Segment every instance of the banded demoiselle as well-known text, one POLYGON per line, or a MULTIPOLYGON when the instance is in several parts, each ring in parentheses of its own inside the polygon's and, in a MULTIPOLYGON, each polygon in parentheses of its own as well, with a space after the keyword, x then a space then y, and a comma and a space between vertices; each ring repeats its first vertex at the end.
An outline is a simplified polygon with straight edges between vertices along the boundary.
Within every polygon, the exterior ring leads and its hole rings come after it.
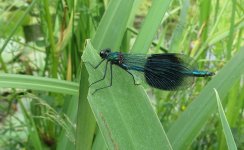
POLYGON ((146 83, 152 87, 155 88, 169 91, 181 89, 187 87, 191 84, 194 77, 204 77, 213 76, 214 74, 213 72, 203 71, 198 70, 194 68, 191 59, 185 55, 181 54, 172 53, 156 54, 147 55, 141 54, 130 54, 119 52, 113 52, 108 48, 100 51, 100 56, 102 59, 95 67, 89 63, 95 69, 97 68, 106 60, 105 70, 102 78, 92 83, 90 86, 101 81, 105 79, 107 71, 108 63, 110 66, 110 73, 111 79, 109 85, 96 89, 92 94, 102 89, 107 88, 112 86, 112 79, 113 75, 112 70, 112 65, 118 66, 124 70, 132 76, 135 85, 137 85, 135 78, 131 71, 135 71, 143 73, 146 83))

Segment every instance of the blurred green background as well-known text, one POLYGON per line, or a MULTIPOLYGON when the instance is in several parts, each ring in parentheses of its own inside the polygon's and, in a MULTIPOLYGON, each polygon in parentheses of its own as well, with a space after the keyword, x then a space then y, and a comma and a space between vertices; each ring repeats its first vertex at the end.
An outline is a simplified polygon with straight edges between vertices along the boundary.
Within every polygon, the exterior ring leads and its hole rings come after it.
POLYGON ((231 149, 244 149, 244 117, 243 113, 244 103, 244 75, 244 0, 129 0, 0 0, 0 136, 0 149, 44 149, 48 150, 59 149, 167 149, 218 150, 231 149), (99 70, 94 70, 82 62, 87 61, 94 63, 100 62, 99 51, 104 48, 110 48, 114 51, 145 54, 164 53, 182 53, 194 59, 199 70, 207 70, 217 74, 210 78, 197 78, 193 86, 185 90, 168 92, 150 88, 148 85, 134 86, 131 76, 119 68, 114 66, 113 86, 91 95, 96 87, 108 84, 110 80, 107 76, 104 82, 89 88, 89 84, 102 77, 104 64, 99 70))

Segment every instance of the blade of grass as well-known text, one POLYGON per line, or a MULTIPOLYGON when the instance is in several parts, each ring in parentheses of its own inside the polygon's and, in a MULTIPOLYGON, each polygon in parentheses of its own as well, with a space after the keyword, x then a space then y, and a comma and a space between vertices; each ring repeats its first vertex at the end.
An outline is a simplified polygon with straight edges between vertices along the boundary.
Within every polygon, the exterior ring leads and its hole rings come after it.
MULTIPOLYGON (((73 123, 74 122, 76 121, 78 107, 78 103, 77 98, 78 100, 78 95, 76 96, 71 96, 73 97, 69 100, 66 100, 64 104, 64 107, 68 107, 64 110, 65 113, 73 123)), ((75 144, 71 142, 68 138, 66 134, 66 131, 64 130, 60 131, 62 132, 58 138, 57 149, 60 150, 67 150, 67 149, 71 150, 75 149, 75 144)))
POLYGON ((237 150, 237 147, 235 143, 234 138, 232 134, 231 130, 226 117, 224 111, 224 109, 223 109, 219 95, 216 89, 214 89, 216 96, 218 109, 221 121, 221 122, 225 136, 227 144, 229 150, 237 150))
POLYGON ((58 61, 57 48, 54 38, 54 32, 52 23, 53 23, 49 9, 49 3, 51 3, 47 0, 43 0, 43 5, 45 12, 45 19, 47 24, 48 36, 48 40, 50 43, 51 50, 50 48, 52 58, 51 62, 52 60, 51 73, 53 78, 57 78, 58 68, 58 61))
POLYGON ((42 150, 43 149, 42 146, 41 142, 36 126, 32 116, 30 116, 30 115, 27 111, 21 100, 19 102, 21 109, 23 112, 25 119, 27 123, 26 123, 28 127, 29 139, 31 143, 34 148, 34 149, 38 150, 42 150))
POLYGON ((135 18, 138 8, 143 1, 139 0, 135 0, 133 5, 132 10, 131 12, 128 20, 127 29, 123 38, 123 42, 121 44, 121 50, 119 51, 128 53, 130 50, 130 44, 131 40, 132 36, 131 38, 132 33, 130 31, 129 27, 132 26, 133 26, 135 18))
POLYGON ((208 35, 209 23, 210 15, 212 10, 211 7, 212 7, 211 2, 213 1, 209 0, 204 0, 200 1, 199 9, 200 11, 200 19, 199 17, 200 26, 202 26, 203 27, 201 33, 201 40, 204 41, 206 40, 208 35))
POLYGON ((78 95, 78 84, 74 83, 75 82, 70 82, 62 80, 48 78, 42 77, 38 77, 26 75, 22 75, 10 74, 0 73, 0 87, 3 88, 12 88, 29 89, 43 91, 54 92, 61 93, 65 94, 78 95))
POLYGON ((185 112, 183 112, 181 116, 176 120, 168 132, 168 135, 174 149, 185 149, 190 146, 192 142, 199 133, 212 113, 216 112, 216 104, 214 100, 214 92, 211 90, 216 87, 223 99, 225 97, 232 86, 240 77, 244 72, 244 48, 240 48, 242 49, 233 57, 229 63, 225 65, 223 69, 221 69, 217 75, 213 78, 203 90, 200 94, 188 107, 185 112))
MULTIPOLYGON (((210 45, 210 46, 215 44, 226 38, 230 33, 229 29, 227 29, 223 31, 222 32, 215 35, 214 36, 213 38, 209 38, 207 42, 209 44, 206 44, 204 48, 205 48, 210 45)), ((244 26, 244 17, 236 23, 235 24, 234 32, 236 33, 237 31, 242 30, 243 30, 244 26)))
POLYGON ((79 96, 78 115, 77 120, 76 139, 76 150, 81 150, 86 149, 88 150, 92 148, 92 145, 96 127, 96 122, 93 115, 89 104, 88 103, 87 97, 88 89, 88 74, 85 68, 86 67, 82 67, 81 78, 80 83, 80 87, 79 92, 80 90, 79 96))
MULTIPOLYGON (((207 40, 203 43, 201 47, 198 51, 194 58, 195 59, 197 60, 207 47, 210 45, 216 44, 218 42, 222 40, 220 39, 223 39, 229 35, 229 32, 227 28, 227 31, 223 33, 219 34, 221 35, 214 36, 214 37, 215 38, 211 39, 213 36, 209 36, 207 40)), ((240 29, 243 29, 244 25, 244 21, 243 23, 244 18, 243 16, 240 20, 239 19, 235 25, 234 32, 236 32, 240 29)))
POLYGON ((235 22, 236 4, 236 0, 232 0, 232 13, 230 22, 230 26, 228 38, 227 47, 228 50, 227 53, 228 51, 227 55, 227 59, 230 59, 231 57, 232 52, 232 48, 234 41, 233 43, 234 39, 234 36, 235 22))
POLYGON ((179 51, 179 47, 182 40, 183 34, 185 30, 185 27, 187 23, 187 14, 189 7, 190 3, 189 0, 185 0, 183 1, 183 5, 182 7, 180 16, 179 21, 175 30, 172 37, 169 50, 172 52, 176 52, 179 51))
POLYGON ((154 38, 159 26, 160 25, 163 18, 172 0, 153 0, 152 5, 143 23, 143 25, 140 31, 131 51, 134 53, 146 53, 150 46, 154 38))
MULTIPOLYGON (((227 110, 226 113, 226 117, 231 128, 234 129, 238 129, 239 125, 241 125, 239 122, 240 111, 242 110, 243 104, 243 96, 242 92, 244 88, 240 85, 241 81, 242 80, 238 80, 234 86, 229 92, 228 96, 226 99, 228 100, 226 105, 225 108, 227 110)), ((220 128, 219 135, 220 142, 219 143, 219 149, 223 150, 227 149, 226 140, 225 136, 222 132, 222 127, 218 127, 220 128)), ((235 134, 234 135, 235 137, 235 134)), ((238 144, 238 141, 237 142, 238 144)))
POLYGON ((223 14, 226 9, 226 7, 229 5, 227 4, 231 1, 226 0, 224 6, 220 11, 218 14, 217 18, 213 26, 212 27, 210 32, 208 36, 211 37, 214 33, 216 31, 217 27, 220 22, 221 17, 223 17, 223 14))
POLYGON ((92 40, 92 42, 96 50, 100 50, 106 48, 110 48, 115 51, 118 51, 119 48, 124 34, 126 30, 126 25, 127 25, 131 10, 133 5, 133 1, 129 1, 129 2, 121 0, 115 0, 110 2, 108 8, 105 13, 104 16, 101 21, 94 37, 92 40))
MULTIPOLYGON (((96 122, 87 99, 87 94, 89 86, 88 81, 88 74, 82 62, 78 64, 82 65, 81 70, 80 84, 79 95, 78 109, 77 118, 76 139, 76 149, 79 150, 87 149, 88 150, 92 148, 92 146, 94 139, 96 126, 96 122)), ((77 10, 80 10, 79 14, 78 28, 74 29, 75 36, 76 41, 84 41, 88 38, 90 38, 93 34, 97 24, 96 20, 100 18, 100 15, 95 17, 97 18, 92 17, 91 12, 94 10, 91 10, 94 5, 97 1, 83 0, 81 1, 77 1, 77 10)), ((77 42, 78 48, 79 51, 79 46, 83 51, 85 43, 86 42, 77 42)), ((81 57, 77 58, 81 61, 81 57)), ((74 56, 76 56, 75 53, 74 56)))

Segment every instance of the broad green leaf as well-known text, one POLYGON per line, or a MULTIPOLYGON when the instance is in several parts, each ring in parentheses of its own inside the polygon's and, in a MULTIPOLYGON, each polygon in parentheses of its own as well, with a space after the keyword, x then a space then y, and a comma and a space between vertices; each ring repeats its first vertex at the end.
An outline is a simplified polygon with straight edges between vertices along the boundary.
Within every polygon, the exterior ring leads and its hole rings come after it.
MULTIPOLYGON (((92 41, 97 49, 98 50, 105 48, 110 48, 117 51, 123 38, 124 34, 131 10, 134 1, 114 0, 110 1, 109 5, 102 18, 95 35, 92 41)), ((93 123, 93 114, 91 114, 90 105, 89 107, 87 98, 88 80, 88 75, 85 67, 82 67, 82 76, 80 84, 80 89, 79 108, 78 112, 79 116, 77 120, 77 134, 76 141, 78 142, 76 148, 79 149, 90 149, 92 144, 93 140, 92 136, 94 136, 95 132, 91 133, 91 129, 95 124, 95 120, 93 123)), ((96 53, 98 52, 93 52, 96 53)))
POLYGON ((216 112, 217 105, 215 99, 215 94, 212 89, 215 88, 217 89, 222 100, 225 97, 232 86, 240 77, 244 72, 244 48, 242 48, 232 59, 229 63, 224 66, 213 78, 207 85, 200 94, 188 107, 185 112, 183 112, 181 116, 176 120, 168 132, 169 139, 174 149, 185 149, 189 147, 192 142, 196 137, 204 126, 208 119, 212 113, 216 112))
MULTIPOLYGON (((167 149, 171 149, 169 142, 158 118, 142 86, 136 86, 133 84, 133 80, 131 76, 123 70, 113 65, 113 80, 112 87, 106 88, 102 90, 98 91, 93 95, 94 90, 100 87, 108 85, 110 84, 109 69, 107 75, 103 82, 91 86, 88 93, 88 98, 90 105, 100 129, 102 134, 104 137, 109 149, 167 149)), ((88 42, 86 49, 82 57, 83 61, 86 62, 86 67, 88 71, 89 75, 89 82, 91 83, 99 79, 103 76, 104 72, 104 65, 101 65, 98 69, 94 70, 89 64, 88 61, 94 65, 100 61, 100 59, 92 45, 88 42)))

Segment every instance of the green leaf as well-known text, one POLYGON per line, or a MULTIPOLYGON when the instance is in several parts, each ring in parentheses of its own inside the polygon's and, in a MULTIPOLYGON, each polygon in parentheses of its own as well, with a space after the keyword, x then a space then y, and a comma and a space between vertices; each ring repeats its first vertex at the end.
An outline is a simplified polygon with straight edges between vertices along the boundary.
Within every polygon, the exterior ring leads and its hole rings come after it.
POLYGON ((107 150, 108 149, 103 137, 99 129, 98 131, 97 129, 96 138, 93 144, 92 150, 107 150))
POLYGON ((160 25, 165 13, 168 9, 169 5, 170 4, 172 0, 154 0, 152 3, 152 5, 143 23, 143 25, 133 46, 132 51, 135 53, 146 53, 150 46, 154 38, 159 26, 160 25))
MULTIPOLYGON (((68 100, 67 98, 65 102, 64 103, 64 107, 66 107, 63 112, 67 115, 72 122, 76 122, 77 117, 78 103, 77 98, 78 100, 78 95, 76 96, 72 96, 72 98, 68 100)), ((75 144, 71 142, 68 136, 67 138, 67 133, 66 133, 67 131, 63 129, 62 129, 61 133, 58 138, 57 143, 57 148, 55 149, 60 150, 67 150, 67 149, 71 150, 75 149, 75 144)), ((68 130, 72 130, 71 129, 70 125, 68 130)))
POLYGON ((178 52, 179 50, 180 43, 182 42, 183 35, 186 30, 185 28, 187 24, 187 14, 189 7, 190 3, 189 0, 184 0, 183 3, 179 20, 179 24, 178 22, 176 29, 174 31, 173 36, 172 36, 169 50, 172 52, 178 52))
POLYGON ((220 114, 221 123, 223 127, 224 132, 227 143, 228 149, 231 150, 237 150, 237 147, 235 143, 234 138, 232 134, 231 130, 226 117, 224 111, 223 107, 222 106, 221 101, 219 97, 218 93, 216 89, 214 89, 216 96, 218 106, 219 116, 220 114))
POLYGON ((96 32, 95 36, 92 40, 92 42, 94 46, 97 50, 100 50, 106 48, 110 48, 115 51, 119 49, 124 34, 126 30, 126 26, 130 15, 131 9, 133 5, 133 1, 115 0, 114 1, 110 1, 109 6, 104 15, 102 19, 96 32))
POLYGON ((48 78, 42 77, 38 77, 27 75, 22 75, 10 74, 0 73, 0 87, 3 88, 12 88, 29 89, 43 91, 54 92, 73 95, 78 95, 78 85, 77 83, 61 80, 48 78))
POLYGON ((200 7, 199 5, 200 12, 200 16, 199 21, 201 28, 202 26, 201 40, 205 41, 207 39, 209 26, 209 22, 210 16, 212 9, 211 10, 212 5, 211 4, 211 0, 204 0, 200 1, 200 7))
MULTIPOLYGON (((92 41, 97 49, 98 50, 105 48, 110 48, 114 50, 118 49, 123 38, 125 32, 132 6, 134 1, 114 0, 109 2, 109 6, 106 11, 99 25, 97 30, 95 36, 92 41)), ((91 129, 96 124, 92 121, 93 119, 93 115, 88 104, 87 96, 88 84, 88 75, 85 67, 82 67, 82 75, 80 85, 80 89, 79 108, 78 112, 79 116, 77 122, 77 134, 76 141, 78 142, 76 148, 79 149, 90 149, 93 141, 94 132, 92 134, 91 129)), ((93 52, 96 53, 98 52, 93 52)))
POLYGON ((212 89, 216 88, 221 96, 224 98, 232 86, 240 77, 244 72, 244 48, 242 48, 232 59, 229 63, 224 66, 214 77, 203 90, 200 94, 188 107, 185 112, 183 112, 181 116, 176 120, 168 132, 168 135, 174 149, 185 149, 189 147, 192 142, 199 133, 204 126, 208 119, 212 113, 216 112, 216 105, 214 93, 212 89))
MULTIPOLYGON (((103 82, 91 86, 88 93, 88 99, 92 110, 95 115, 96 120, 98 124, 102 134, 104 137, 109 149, 153 149, 172 149, 166 135, 156 114, 142 86, 136 86, 133 84, 133 80, 131 76, 123 70, 117 67, 113 67, 113 83, 112 87, 106 88, 102 90, 98 91, 93 95, 91 93, 96 89, 102 86, 109 85, 110 81, 109 77, 105 78, 103 82)), ((99 56, 96 54, 96 50, 92 47, 89 41, 82 57, 83 61, 86 62, 86 67, 88 71, 89 75, 89 79, 90 83, 91 83, 102 77, 104 73, 104 65, 101 65, 98 69, 94 70, 89 64, 88 61, 94 65, 100 60, 99 56)))
POLYGON ((21 110, 22 110, 26 123, 29 134, 29 140, 32 145, 33 146, 35 150, 40 150, 44 149, 42 147, 42 143, 40 138, 38 132, 35 122, 32 116, 29 114, 22 101, 20 100, 19 102, 21 110))
POLYGON ((82 67, 81 76, 79 94, 79 102, 77 119, 76 138, 76 150, 91 149, 95 132, 96 126, 96 122, 94 116, 88 103, 87 97, 88 89, 88 74, 84 66, 82 67))

